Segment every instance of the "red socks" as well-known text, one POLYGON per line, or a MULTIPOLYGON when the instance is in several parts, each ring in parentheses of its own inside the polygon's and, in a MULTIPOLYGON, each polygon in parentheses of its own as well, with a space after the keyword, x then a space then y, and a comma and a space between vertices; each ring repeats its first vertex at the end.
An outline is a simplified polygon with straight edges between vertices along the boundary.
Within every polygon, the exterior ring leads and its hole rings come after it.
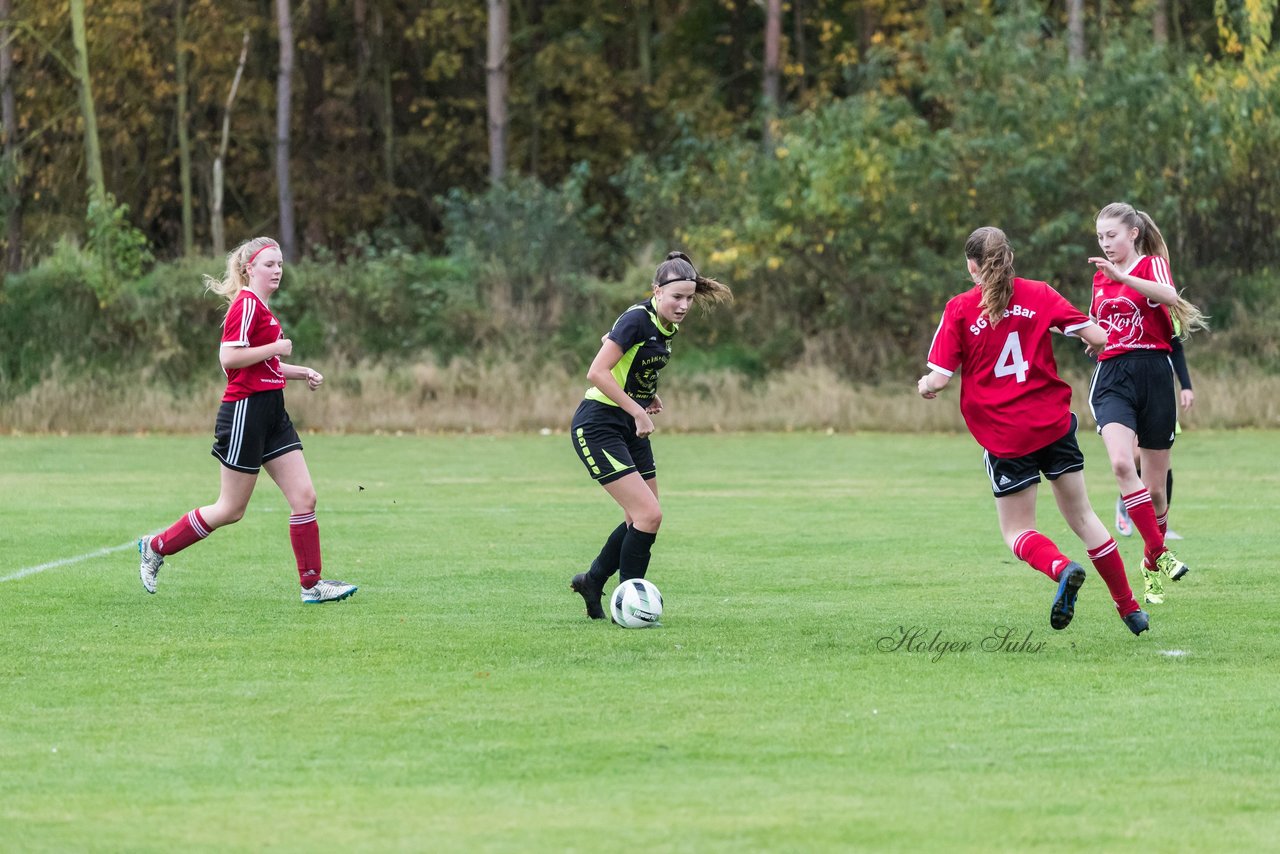
POLYGON ((290 515, 290 540, 295 555, 300 582, 304 589, 311 589, 321 578, 321 558, 319 532, 315 512, 305 514, 290 515))
POLYGON ((1114 539, 1108 539, 1106 543, 1094 549, 1088 550, 1088 555, 1099 575, 1105 582, 1120 614, 1123 617, 1140 609, 1127 579, 1123 562, 1114 539))
POLYGON ((166 556, 174 554, 207 537, 211 532, 197 509, 194 509, 174 523, 165 531, 151 540, 151 548, 160 554, 166 556))
POLYGON ((1013 552, 1017 557, 1048 576, 1054 581, 1058 581, 1062 570, 1070 561, 1051 540, 1033 529, 1024 532, 1014 541, 1013 552))
POLYGON ((1133 524, 1143 538, 1146 557, 1149 563, 1154 564, 1154 559, 1165 550, 1163 531, 1156 517, 1150 494, 1146 488, 1121 497, 1133 524))
MULTIPOLYGON (((304 588, 311 589, 321 577, 321 557, 318 525, 315 512, 290 516, 290 538, 296 560, 300 582, 304 588)), ((174 554, 208 536, 211 532, 198 510, 193 509, 162 533, 151 540, 151 547, 158 553, 165 556, 174 554)))

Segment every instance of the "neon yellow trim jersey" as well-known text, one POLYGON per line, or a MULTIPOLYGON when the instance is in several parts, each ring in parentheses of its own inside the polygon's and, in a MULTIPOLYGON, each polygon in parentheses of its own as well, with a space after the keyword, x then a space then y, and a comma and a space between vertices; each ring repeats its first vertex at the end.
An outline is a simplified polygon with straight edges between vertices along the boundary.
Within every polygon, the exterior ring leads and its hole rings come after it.
MULTIPOLYGON (((679 324, 663 325, 657 313, 652 299, 631 306, 619 317, 606 337, 622 349, 623 355, 611 372, 624 392, 642 406, 647 406, 657 394, 658 372, 670 361, 672 337, 679 331, 679 324)), ((618 406, 595 386, 587 390, 585 398, 612 406, 618 406)))

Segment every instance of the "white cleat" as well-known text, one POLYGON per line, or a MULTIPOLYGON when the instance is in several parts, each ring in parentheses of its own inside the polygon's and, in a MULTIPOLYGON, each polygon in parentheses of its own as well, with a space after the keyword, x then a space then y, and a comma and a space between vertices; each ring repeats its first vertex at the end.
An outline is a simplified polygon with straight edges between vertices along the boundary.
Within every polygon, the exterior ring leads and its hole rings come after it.
POLYGON ((155 551, 151 546, 151 536, 144 536, 138 540, 138 548, 140 555, 140 579, 144 589, 150 594, 156 593, 157 577, 158 573, 164 561, 164 556, 155 551))
POLYGON ((305 588, 301 589, 301 601, 305 604, 318 604, 339 601, 349 597, 357 591, 357 586, 338 581, 325 580, 321 579, 310 589, 305 588))

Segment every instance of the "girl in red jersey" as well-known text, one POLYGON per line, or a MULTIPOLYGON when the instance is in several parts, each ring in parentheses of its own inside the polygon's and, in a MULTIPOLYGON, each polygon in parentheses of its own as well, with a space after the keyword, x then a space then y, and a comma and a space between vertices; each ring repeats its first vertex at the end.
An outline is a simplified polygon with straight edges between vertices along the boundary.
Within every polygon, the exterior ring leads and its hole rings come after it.
POLYGON ((1171 275, 1165 241, 1149 215, 1121 202, 1104 207, 1096 216, 1097 240, 1105 256, 1088 258, 1097 267, 1093 280, 1090 315, 1107 334, 1106 345, 1098 349, 1098 364, 1090 388, 1090 404, 1131 522, 1144 540, 1143 578, 1145 602, 1157 604, 1163 601, 1162 574, 1178 582, 1190 569, 1165 546, 1168 510, 1166 480, 1177 423, 1177 403, 1170 360, 1175 321, 1186 335, 1206 326, 1199 310, 1179 296, 1171 275), (1141 450, 1142 469, 1139 477, 1133 453, 1134 439, 1141 450))
POLYGON ((1015 555, 1059 584, 1049 613, 1052 628, 1064 629, 1073 617, 1076 595, 1086 576, 1083 566, 1064 555, 1051 540, 1035 529, 1037 488, 1041 472, 1050 480, 1061 515, 1086 547, 1090 559, 1107 586, 1122 619, 1135 636, 1148 629, 1148 617, 1140 608, 1127 581, 1118 548, 1088 501, 1083 474, 1084 461, 1076 440, 1076 418, 1070 410, 1071 388, 1057 373, 1050 334, 1055 329, 1101 348, 1106 334, 1048 284, 1014 277, 1013 250, 1001 229, 986 226, 972 233, 965 244, 967 267, 975 287, 948 300, 928 356, 930 372, 919 378, 918 393, 931 400, 962 370, 960 407, 970 432, 982 447, 1003 537, 1015 555))
POLYGON ((229 381, 216 420, 213 454, 221 461, 221 488, 216 503, 191 510, 158 536, 143 536, 139 541, 141 582, 148 593, 155 593, 157 574, 165 558, 208 536, 215 529, 241 520, 263 467, 280 488, 290 506, 290 537, 297 564, 303 604, 343 600, 357 591, 354 585, 322 579, 319 536, 315 513, 316 496, 298 435, 284 407, 283 388, 287 380, 303 380, 312 391, 322 384, 324 376, 308 367, 283 363, 279 358, 291 355, 292 345, 268 307, 268 299, 279 287, 283 271, 283 256, 276 241, 261 236, 241 244, 228 255, 225 278, 218 280, 206 277, 207 287, 230 301, 223 327, 220 361, 229 381))

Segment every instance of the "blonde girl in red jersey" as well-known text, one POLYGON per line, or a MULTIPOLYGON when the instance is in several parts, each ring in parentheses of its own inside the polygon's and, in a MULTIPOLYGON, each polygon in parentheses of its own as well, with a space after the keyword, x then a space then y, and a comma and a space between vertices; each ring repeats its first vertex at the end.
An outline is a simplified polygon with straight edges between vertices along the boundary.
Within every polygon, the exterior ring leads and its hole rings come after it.
POLYGON ((1185 335, 1206 327, 1201 311, 1180 296, 1172 278, 1165 241, 1150 216, 1125 203, 1112 203, 1096 214, 1097 240, 1104 255, 1088 258, 1097 269, 1093 277, 1090 315, 1107 334, 1106 345, 1098 350, 1098 364, 1090 388, 1090 404, 1130 519, 1144 541, 1143 577, 1145 602, 1158 604, 1164 600, 1162 575, 1178 582, 1190 569, 1166 545, 1168 501, 1166 480, 1177 423, 1177 401, 1170 358, 1176 320, 1185 335), (1141 451, 1142 469, 1138 475, 1133 450, 1135 439, 1141 451))
POLYGON ((1036 529, 1036 492, 1042 474, 1050 480, 1061 515, 1087 548, 1090 559, 1107 586, 1121 618, 1135 635, 1147 630, 1149 621, 1133 596, 1117 546, 1088 502, 1083 474, 1084 459, 1076 440, 1076 418, 1070 409, 1071 388, 1057 373, 1051 342, 1052 330, 1079 337, 1091 346, 1102 347, 1106 334, 1048 284, 1014 277, 1013 250, 1001 229, 986 226, 973 232, 965 244, 967 269, 976 286, 948 301, 928 356, 929 372, 920 378, 917 389, 923 398, 932 399, 962 370, 960 409, 973 437, 982 446, 1003 539, 1016 556, 1058 583, 1049 616, 1053 629, 1064 629, 1072 619, 1078 589, 1085 579, 1085 570, 1036 529))
POLYGON ((165 559, 206 537, 214 530, 242 519, 262 468, 283 492, 290 508, 289 531, 301 585, 302 603, 314 604, 345 599, 357 591, 354 585, 322 579, 319 534, 315 515, 316 493, 302 453, 301 441, 284 407, 283 388, 288 380, 304 381, 312 391, 323 383, 323 376, 309 367, 284 363, 280 358, 290 356, 293 348, 267 304, 282 282, 283 258, 277 242, 262 236, 243 243, 228 254, 226 275, 220 280, 206 277, 207 288, 230 302, 223 326, 220 361, 229 381, 216 420, 213 453, 221 462, 220 492, 217 502, 191 510, 158 536, 143 536, 139 541, 141 582, 148 593, 156 593, 157 574, 165 559))

